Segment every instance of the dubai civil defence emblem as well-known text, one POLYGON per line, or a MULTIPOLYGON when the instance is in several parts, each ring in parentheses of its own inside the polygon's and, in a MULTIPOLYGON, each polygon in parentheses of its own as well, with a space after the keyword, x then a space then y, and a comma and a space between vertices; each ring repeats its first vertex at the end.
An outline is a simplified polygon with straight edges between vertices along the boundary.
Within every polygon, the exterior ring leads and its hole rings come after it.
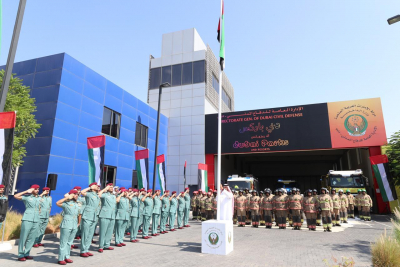
POLYGON ((344 125, 350 136, 361 136, 365 134, 368 126, 368 122, 366 118, 361 115, 357 114, 352 114, 354 115, 349 115, 345 120, 344 125))
POLYGON ((219 241, 219 237, 217 233, 213 232, 211 232, 208 237, 209 241, 212 245, 216 245, 218 242, 219 241))

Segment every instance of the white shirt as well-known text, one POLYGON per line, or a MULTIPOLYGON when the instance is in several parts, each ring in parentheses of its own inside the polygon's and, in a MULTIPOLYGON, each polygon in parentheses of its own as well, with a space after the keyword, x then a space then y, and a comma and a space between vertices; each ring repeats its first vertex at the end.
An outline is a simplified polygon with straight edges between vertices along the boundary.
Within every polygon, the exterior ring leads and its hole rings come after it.
POLYGON ((234 208, 233 204, 234 198, 233 194, 230 191, 224 190, 220 193, 220 198, 221 202, 220 207, 220 220, 232 220, 233 218, 233 208, 234 208))

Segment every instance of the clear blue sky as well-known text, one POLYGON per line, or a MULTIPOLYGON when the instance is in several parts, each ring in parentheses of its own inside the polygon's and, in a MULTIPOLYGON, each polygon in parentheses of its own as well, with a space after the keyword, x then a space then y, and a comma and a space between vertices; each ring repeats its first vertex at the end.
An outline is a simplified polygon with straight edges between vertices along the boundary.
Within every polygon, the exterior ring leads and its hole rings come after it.
MULTIPOLYGON (((235 90, 235 110, 243 110, 377 97, 381 97, 386 127, 388 136, 395 131, 400 130, 399 108, 400 104, 400 23, 389 26, 386 19, 400 13, 400 1, 393 0, 377 1, 363 0, 341 1, 281 0, 277 1, 261 0, 225 0, 226 60, 226 72, 235 90)), ((219 13, 219 0, 190 1, 186 0, 131 1, 127 0, 28 0, 16 60, 20 61, 62 52, 67 53, 146 102, 149 59, 149 55, 161 56, 161 34, 193 27, 197 29, 204 42, 209 44, 216 54, 219 48, 216 38, 216 32, 219 13)), ((18 4, 18 0, 3 0, 3 35, 1 47, 0 65, 5 64, 18 4)))

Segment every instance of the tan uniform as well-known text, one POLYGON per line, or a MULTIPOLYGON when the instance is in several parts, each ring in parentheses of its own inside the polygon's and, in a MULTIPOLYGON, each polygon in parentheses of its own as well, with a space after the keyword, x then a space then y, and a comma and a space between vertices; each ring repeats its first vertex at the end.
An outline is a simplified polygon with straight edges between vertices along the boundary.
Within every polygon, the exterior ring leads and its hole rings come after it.
MULTIPOLYGON (((319 226, 321 225, 321 214, 322 213, 318 212, 317 213, 316 225, 319 226)), ((313 196, 315 199, 318 204, 318 195, 313 195, 313 196)))
MULTIPOLYGON (((275 226, 278 226, 278 223, 276 219, 276 213, 273 209, 273 221, 275 221, 275 226)), ((273 195, 273 197, 272 201, 274 202, 277 196, 278 198, 278 195, 273 195)))
POLYGON ((251 196, 250 198, 249 209, 251 213, 252 226, 258 227, 259 223, 259 218, 260 218, 259 214, 260 208, 260 197, 258 196, 251 196))
POLYGON ((361 191, 360 193, 355 196, 354 200, 354 204, 357 208, 359 217, 361 219, 363 219, 363 215, 362 214, 360 202, 359 200, 362 195, 361 191))
POLYGON ((297 195, 291 195, 291 197, 289 199, 289 206, 292 217, 293 225, 295 227, 301 227, 301 217, 302 201, 302 197, 303 196, 295 194, 297 195))
POLYGON ((203 194, 199 194, 196 199, 197 215, 197 220, 201 220, 201 200, 203 196, 201 195, 203 194))
POLYGON ((332 200, 329 194, 322 194, 318 196, 318 208, 322 209, 321 210, 321 214, 323 226, 324 229, 327 229, 332 227, 332 221, 331 212, 333 208, 332 204, 333 206, 332 200))
MULTIPOLYGON (((237 214, 236 209, 234 209, 233 220, 233 224, 236 224, 237 222, 237 214)), ((238 196, 235 191, 234 198, 234 204, 236 201, 236 199, 238 196)))
POLYGON ((213 218, 213 210, 212 208, 213 204, 213 200, 212 196, 207 196, 204 201, 205 203, 206 216, 206 220, 209 220, 213 218))
POLYGON ((354 218, 354 209, 355 199, 353 195, 352 194, 348 194, 350 195, 347 195, 348 201, 348 207, 347 211, 348 213, 348 217, 353 218, 354 218))
POLYGON ((359 201, 361 208, 361 213, 363 217, 364 220, 369 220, 370 222, 371 218, 370 213, 370 209, 372 208, 373 204, 371 197, 367 194, 363 195, 361 195, 361 196, 358 201, 359 201))
POLYGON ((316 221, 317 215, 318 199, 313 196, 307 196, 303 198, 302 204, 306 217, 307 223, 307 227, 311 230, 316 229, 316 221))
POLYGON ((276 219, 279 227, 283 229, 287 228, 286 227, 286 218, 288 207, 288 196, 286 195, 279 195, 275 197, 274 204, 274 210, 276 214, 276 219))
POLYGON ((213 195, 213 201, 212 199, 213 203, 213 218, 216 219, 217 213, 217 197, 213 195))
POLYGON ((340 219, 340 215, 339 217, 340 211, 340 206, 341 208, 339 196, 336 194, 330 194, 332 201, 333 205, 333 209, 330 211, 333 211, 331 215, 332 217, 332 221, 333 225, 338 225, 339 227, 340 219))
POLYGON ((204 221, 206 220, 206 212, 205 201, 207 197, 205 194, 205 196, 203 195, 200 200, 201 214, 201 220, 204 221))
POLYGON ((264 196, 261 200, 261 207, 263 214, 265 222, 265 224, 267 228, 271 228, 272 226, 272 218, 273 202, 274 196, 270 195, 271 196, 264 196))
MULTIPOLYGON (((247 206, 246 215, 246 224, 251 224, 251 212, 248 208, 247 206)), ((250 203, 250 199, 252 195, 249 193, 245 194, 244 194, 247 200, 248 205, 250 203)))
POLYGON ((235 203, 235 208, 237 212, 239 226, 245 226, 246 215, 247 203, 247 197, 243 196, 245 195, 240 196, 240 195, 236 198, 235 203))
POLYGON ((340 195, 339 194, 340 206, 340 221, 342 222, 346 222, 347 224, 347 209, 349 204, 348 203, 348 199, 346 195, 344 194, 340 195))
POLYGON ((192 220, 198 219, 197 218, 197 195, 194 195, 196 196, 192 197, 190 201, 191 201, 191 202, 192 216, 193 214, 192 220))

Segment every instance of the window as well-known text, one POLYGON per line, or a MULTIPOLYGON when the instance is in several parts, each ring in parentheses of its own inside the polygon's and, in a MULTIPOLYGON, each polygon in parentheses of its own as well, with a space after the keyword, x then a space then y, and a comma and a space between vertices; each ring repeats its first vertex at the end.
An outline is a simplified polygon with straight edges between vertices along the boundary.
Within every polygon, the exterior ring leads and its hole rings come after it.
POLYGON ((118 113, 112 110, 105 107, 104 106, 103 117, 102 126, 102 130, 101 132, 107 135, 117 138, 119 138, 120 119, 121 115, 118 113))
POLYGON ((219 91, 219 82, 215 76, 213 74, 212 79, 212 85, 215 90, 217 93, 218 95, 219 91))
POLYGON ((164 66, 166 67, 162 67, 162 83, 169 82, 167 83, 171 84, 171 66, 164 66))
POLYGON ((222 99, 228 107, 230 110, 231 108, 231 99, 226 92, 224 88, 222 91, 222 99))
POLYGON ((144 148, 147 148, 147 143, 148 129, 149 128, 144 125, 137 122, 136 125, 135 140, 135 144, 144 148))
POLYGON ((111 183, 115 184, 115 182, 116 172, 117 168, 112 166, 104 165, 103 172, 103 176, 104 178, 102 184, 102 188, 103 188, 107 185, 105 184, 111 183))
POLYGON ((155 68, 150 70, 150 89, 158 89, 161 83, 161 68, 155 68))
POLYGON ((182 83, 182 64, 177 64, 179 65, 173 65, 172 68, 172 86, 180 86, 182 83))
POLYGON ((135 170, 133 170, 132 175, 132 187, 137 189, 138 187, 138 180, 137 171, 135 170))
POLYGON ((182 85, 191 84, 192 84, 192 62, 187 63, 181 64, 183 65, 182 78, 182 85))
POLYGON ((205 61, 195 61, 197 62, 193 62, 193 83, 201 83, 205 81, 205 61))

